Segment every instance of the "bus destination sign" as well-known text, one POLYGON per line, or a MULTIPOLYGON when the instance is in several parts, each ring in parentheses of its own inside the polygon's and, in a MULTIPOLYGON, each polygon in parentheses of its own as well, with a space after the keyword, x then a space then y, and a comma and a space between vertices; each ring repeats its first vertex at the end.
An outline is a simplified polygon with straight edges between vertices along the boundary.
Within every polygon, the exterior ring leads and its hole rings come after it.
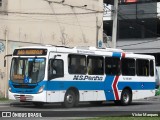
POLYGON ((24 56, 36 56, 47 55, 47 49, 15 49, 13 55, 24 56))

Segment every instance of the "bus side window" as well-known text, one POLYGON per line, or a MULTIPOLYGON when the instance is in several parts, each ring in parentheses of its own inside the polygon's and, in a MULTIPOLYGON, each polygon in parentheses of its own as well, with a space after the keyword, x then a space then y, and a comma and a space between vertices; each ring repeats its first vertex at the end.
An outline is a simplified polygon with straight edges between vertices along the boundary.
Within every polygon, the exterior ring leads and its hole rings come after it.
POLYGON ((154 63, 152 59, 150 62, 150 76, 154 76, 154 63))
POLYGON ((136 62, 136 68, 137 76, 149 76, 149 60, 147 60, 137 59, 136 62))
POLYGON ((48 78, 49 80, 52 79, 60 77, 64 77, 64 65, 63 60, 55 59, 51 59, 49 60, 48 73, 48 78))
POLYGON ((86 65, 86 56, 82 55, 71 54, 69 55, 68 56, 68 70, 69 74, 86 74, 87 70, 86 65))
POLYGON ((103 75, 104 73, 104 58, 99 56, 88 56, 87 59, 87 64, 88 68, 87 68, 89 76, 90 75, 103 75))
POLYGON ((106 75, 119 75, 120 73, 120 59, 115 57, 116 58, 112 57, 106 57, 105 60, 105 71, 106 75))
POLYGON ((122 75, 127 76, 135 76, 135 59, 127 58, 122 58, 121 61, 122 75))

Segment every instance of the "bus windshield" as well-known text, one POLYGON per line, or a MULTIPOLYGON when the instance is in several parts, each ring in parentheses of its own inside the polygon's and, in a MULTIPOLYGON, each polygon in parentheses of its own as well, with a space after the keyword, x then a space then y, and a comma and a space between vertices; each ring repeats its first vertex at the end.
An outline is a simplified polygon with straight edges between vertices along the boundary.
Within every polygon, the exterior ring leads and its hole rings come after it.
POLYGON ((12 82, 17 83, 36 83, 42 81, 44 79, 45 71, 45 67, 46 59, 44 58, 39 58, 35 57, 37 58, 14 58, 12 59, 11 72, 10 76, 12 81, 12 82))

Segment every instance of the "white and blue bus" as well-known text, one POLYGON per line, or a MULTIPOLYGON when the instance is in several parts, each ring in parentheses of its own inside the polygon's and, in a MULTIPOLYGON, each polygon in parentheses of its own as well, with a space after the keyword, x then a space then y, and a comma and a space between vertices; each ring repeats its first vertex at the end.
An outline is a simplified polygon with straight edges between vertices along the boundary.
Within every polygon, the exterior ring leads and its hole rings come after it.
POLYGON ((93 104, 100 104, 104 101, 113 101, 117 104, 128 105, 134 100, 154 96, 155 94, 155 58, 150 55, 144 55, 129 53, 125 53, 124 51, 117 49, 98 49, 94 47, 75 47, 71 48, 62 46, 51 46, 43 46, 25 47, 19 48, 14 50, 12 58, 10 73, 9 88, 9 99, 29 102, 33 102, 36 106, 41 106, 45 103, 51 103, 58 102, 62 103, 66 107, 72 107, 77 106, 79 102, 88 101, 93 104))

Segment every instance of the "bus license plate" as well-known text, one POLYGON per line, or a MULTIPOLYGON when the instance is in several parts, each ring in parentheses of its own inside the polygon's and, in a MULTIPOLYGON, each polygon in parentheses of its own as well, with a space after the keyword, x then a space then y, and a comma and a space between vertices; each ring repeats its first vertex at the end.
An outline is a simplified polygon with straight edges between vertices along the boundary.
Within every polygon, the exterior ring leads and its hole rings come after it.
POLYGON ((26 97, 24 96, 20 96, 20 101, 25 101, 26 99, 26 97))

